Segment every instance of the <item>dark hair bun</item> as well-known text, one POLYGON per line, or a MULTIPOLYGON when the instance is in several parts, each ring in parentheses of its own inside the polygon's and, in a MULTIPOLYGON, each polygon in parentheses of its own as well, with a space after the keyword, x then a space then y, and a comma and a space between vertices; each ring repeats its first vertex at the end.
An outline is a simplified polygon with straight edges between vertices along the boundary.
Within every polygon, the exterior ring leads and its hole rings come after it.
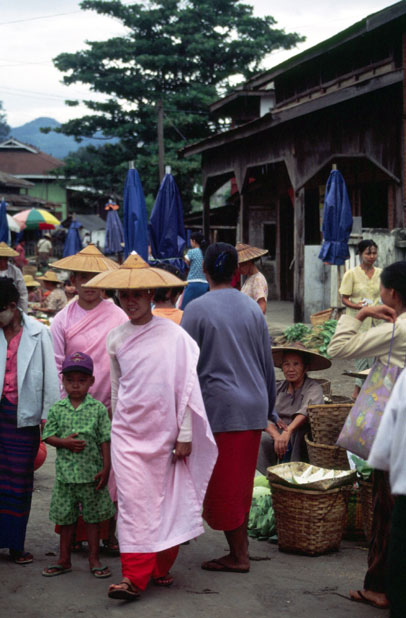
POLYGON ((229 244, 220 242, 212 244, 207 248, 204 261, 204 265, 207 272, 215 283, 230 282, 238 265, 238 258, 236 248, 229 244))

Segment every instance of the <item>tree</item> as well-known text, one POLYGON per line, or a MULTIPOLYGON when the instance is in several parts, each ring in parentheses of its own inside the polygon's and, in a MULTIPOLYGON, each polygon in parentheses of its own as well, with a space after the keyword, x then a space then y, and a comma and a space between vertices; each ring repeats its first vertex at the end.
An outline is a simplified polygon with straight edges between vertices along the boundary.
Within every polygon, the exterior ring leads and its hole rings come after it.
POLYGON ((3 110, 3 104, 0 100, 0 140, 3 140, 9 136, 10 132, 10 127, 7 122, 7 119, 6 114, 3 110))
MULTIPOLYGON (((63 53, 54 60, 56 67, 65 74, 63 80, 65 84, 83 83, 89 85, 93 91, 107 95, 103 102, 85 101, 90 113, 78 119, 71 120, 62 125, 60 132, 77 137, 92 137, 99 130, 108 138, 115 137, 121 141, 112 148, 88 149, 89 157, 82 173, 80 163, 85 155, 69 156, 69 165, 81 183, 90 169, 99 189, 119 192, 124 181, 123 163, 134 160, 140 174, 146 194, 155 194, 159 185, 157 131, 157 102, 162 101, 164 109, 165 149, 165 163, 170 165, 180 187, 186 209, 193 196, 193 188, 200 179, 200 158, 180 160, 177 153, 183 146, 206 137, 219 129, 219 125, 209 120, 208 105, 229 91, 236 81, 249 78, 260 70, 264 56, 279 48, 289 49, 304 39, 300 35, 275 28, 275 20, 270 16, 262 18, 254 17, 252 7, 236 0, 151 0, 147 6, 140 3, 125 5, 119 0, 84 0, 80 6, 120 20, 128 30, 127 35, 100 42, 88 42, 88 49, 75 53, 63 53), (103 173, 104 166, 96 157, 103 159, 109 153, 110 174, 103 173)), ((69 105, 77 105, 78 101, 68 101, 69 105)))

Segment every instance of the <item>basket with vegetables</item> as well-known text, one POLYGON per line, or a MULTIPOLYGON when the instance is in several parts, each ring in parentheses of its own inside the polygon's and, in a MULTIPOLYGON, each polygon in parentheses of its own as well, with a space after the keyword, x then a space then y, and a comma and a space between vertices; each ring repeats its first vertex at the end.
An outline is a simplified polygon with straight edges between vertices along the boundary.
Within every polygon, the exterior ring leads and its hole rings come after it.
POLYGON ((302 323, 297 323, 284 330, 282 342, 282 338, 278 338, 278 344, 285 342, 300 342, 310 351, 320 353, 327 357, 328 357, 327 350, 329 344, 335 332, 338 320, 330 319, 321 324, 316 326, 310 327, 302 323))

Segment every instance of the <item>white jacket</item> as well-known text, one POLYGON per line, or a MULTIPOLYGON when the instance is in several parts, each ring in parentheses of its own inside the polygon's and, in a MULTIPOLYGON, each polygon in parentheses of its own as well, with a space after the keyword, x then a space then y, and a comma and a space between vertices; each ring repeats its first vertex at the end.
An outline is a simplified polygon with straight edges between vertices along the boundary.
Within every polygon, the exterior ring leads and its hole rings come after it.
MULTIPOLYGON (((17 427, 37 426, 42 419, 46 419, 50 406, 60 399, 59 385, 51 333, 49 329, 36 320, 22 313, 23 331, 17 353, 18 392, 17 427)), ((5 373, 7 347, 7 342, 2 328, 0 328, 0 384, 2 393, 5 373)))

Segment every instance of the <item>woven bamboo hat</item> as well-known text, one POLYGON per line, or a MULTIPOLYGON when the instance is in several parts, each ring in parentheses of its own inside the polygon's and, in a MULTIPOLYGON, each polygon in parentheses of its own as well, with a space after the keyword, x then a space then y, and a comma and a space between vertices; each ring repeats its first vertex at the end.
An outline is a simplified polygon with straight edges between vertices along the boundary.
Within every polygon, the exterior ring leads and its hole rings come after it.
POLYGON ((4 242, 0 242, 0 257, 15 257, 19 255, 17 251, 14 250, 10 247, 4 242))
POLYGON ((252 246, 245 244, 240 243, 235 246, 238 256, 238 263, 241 263, 257 259, 267 254, 269 251, 252 246))
POLYGON ((277 367, 281 369, 284 355, 288 352, 292 352, 299 353, 304 359, 308 371, 317 371, 327 369, 332 365, 330 360, 320 354, 308 350, 300 343, 291 343, 284 346, 273 347, 272 352, 274 364, 277 367))
POLYGON ((58 278, 56 273, 52 271, 48 271, 42 276, 38 276, 37 279, 40 280, 47 281, 53 283, 59 284, 60 282, 60 280, 58 278))
POLYGON ((76 272, 84 272, 99 273, 116 270, 118 269, 118 264, 112 260, 104 256, 93 243, 89 245, 74 255, 63 258, 51 264, 53 268, 76 272))
POLYGON ((25 284, 27 288, 32 287, 39 287, 40 285, 33 277, 32 275, 25 275, 23 276, 25 284))
POLYGON ((133 252, 118 269, 112 272, 107 272, 101 273, 82 286, 82 287, 112 289, 147 289, 168 288, 186 286, 187 282, 180 279, 171 273, 162 269, 149 266, 137 253, 133 252))

